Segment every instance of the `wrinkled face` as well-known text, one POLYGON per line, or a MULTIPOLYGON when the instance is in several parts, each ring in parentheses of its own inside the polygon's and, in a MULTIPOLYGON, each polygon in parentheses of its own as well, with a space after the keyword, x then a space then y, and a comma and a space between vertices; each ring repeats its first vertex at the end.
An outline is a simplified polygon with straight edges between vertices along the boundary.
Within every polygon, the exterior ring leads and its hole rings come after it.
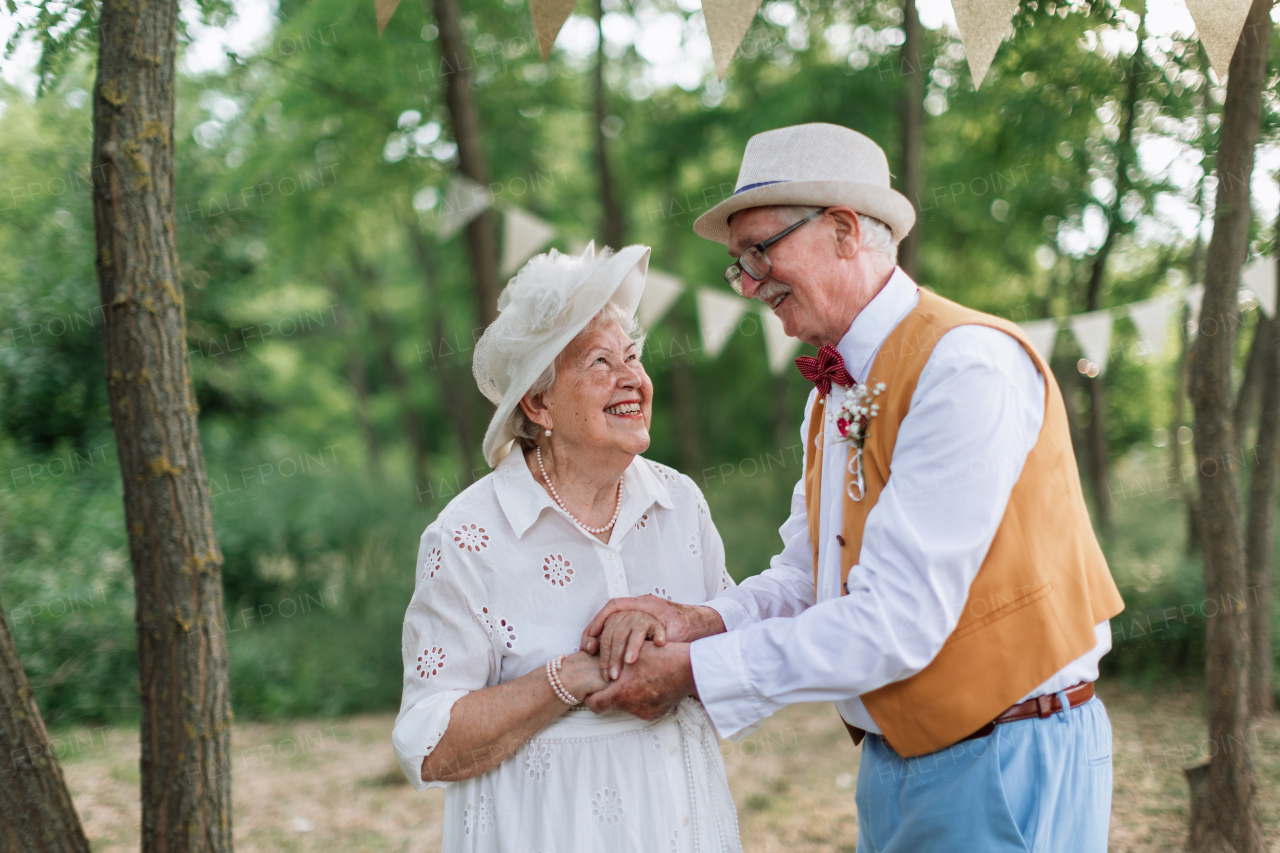
MULTIPOLYGON (((803 226, 766 250, 771 269, 763 280, 757 281, 744 273, 742 278, 743 296, 763 301, 782 322, 786 334, 816 346, 837 342, 847 329, 851 318, 848 292, 837 269, 843 242, 831 215, 827 214, 803 226)), ((750 246, 767 239, 790 225, 800 217, 774 206, 745 209, 733 215, 729 224, 729 253, 735 258, 750 246)))
POLYGON ((543 398, 558 442, 572 454, 575 447, 588 451, 615 450, 634 455, 646 451, 650 442, 648 427, 651 419, 652 384, 640 361, 638 347, 617 323, 609 322, 596 329, 585 331, 573 339, 558 358, 555 383, 543 398))

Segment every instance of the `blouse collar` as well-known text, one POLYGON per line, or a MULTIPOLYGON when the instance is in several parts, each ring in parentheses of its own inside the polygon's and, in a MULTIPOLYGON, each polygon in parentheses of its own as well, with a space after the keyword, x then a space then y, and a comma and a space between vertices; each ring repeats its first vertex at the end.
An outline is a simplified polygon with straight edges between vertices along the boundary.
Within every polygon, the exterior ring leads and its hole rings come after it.
POLYGON ((859 382, 866 382, 874 357, 887 337, 903 318, 918 303, 918 286, 900 267, 895 267, 894 271, 886 284, 855 318, 837 348, 853 378, 859 382))
MULTIPOLYGON (((532 475, 518 443, 494 470, 494 488, 498 503, 517 537, 521 538, 536 521, 544 510, 560 511, 546 490, 532 475)), ((643 457, 637 455, 626 469, 622 503, 615 530, 625 531, 639 519, 641 515, 656 503, 668 509, 675 507, 666 484, 643 457)), ((618 541, 611 536, 610 545, 618 541)))

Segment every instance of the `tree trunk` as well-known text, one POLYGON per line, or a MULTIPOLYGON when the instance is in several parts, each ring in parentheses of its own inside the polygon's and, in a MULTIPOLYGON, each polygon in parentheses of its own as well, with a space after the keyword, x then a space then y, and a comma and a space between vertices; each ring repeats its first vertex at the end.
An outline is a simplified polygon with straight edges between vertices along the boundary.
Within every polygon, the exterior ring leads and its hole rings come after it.
POLYGON ((1211 750, 1207 784, 1191 790, 1201 801, 1192 805, 1191 838, 1200 852, 1222 844, 1235 853, 1264 853, 1256 799, 1256 781, 1250 753, 1248 725, 1249 615, 1245 608, 1247 580, 1238 485, 1227 463, 1236 447, 1231 391, 1231 369, 1238 313, 1236 302, 1240 270, 1246 255, 1250 220, 1250 182, 1259 132, 1271 26, 1269 15, 1272 0, 1254 0, 1230 66, 1217 167, 1218 186, 1213 234, 1207 252, 1203 311, 1191 363, 1191 392, 1195 413, 1195 445, 1204 536, 1206 599, 1218 604, 1206 627, 1206 679, 1211 750))
MULTIPOLYGON (((903 0, 905 40, 902 49, 902 65, 907 81, 907 87, 900 104, 902 128, 902 146, 901 165, 903 194, 918 205, 923 182, 923 158, 924 88, 922 60, 923 35, 915 0, 903 0)), ((909 276, 918 281, 918 252, 924 223, 918 218, 912 230, 900 244, 898 263, 909 276)))
POLYGON ((1244 373, 1236 396, 1233 417, 1237 428, 1236 435, 1239 451, 1243 452, 1248 446, 1258 413, 1262 389, 1260 385, 1264 368, 1262 363, 1266 356, 1266 345, 1262 312, 1258 311, 1259 321, 1255 327, 1253 340, 1250 346, 1244 369, 1244 373))
MULTIPOLYGON (((468 375, 459 379, 456 365, 433 357, 429 370, 439 377, 449 415, 455 425, 460 451, 463 456, 467 474, 477 458, 477 453, 472 426, 477 407, 475 386, 468 375)), ((432 307, 431 332, 433 336, 432 352, 436 352, 446 338, 446 329, 444 323, 444 302, 441 296, 430 244, 417 226, 409 223, 407 229, 423 276, 427 301, 432 307)))
MULTIPOLYGON (((459 169, 465 175, 485 187, 490 186, 490 175, 483 152, 479 124, 479 116, 471 86, 470 64, 462 36, 458 0, 430 0, 439 32, 439 46, 444 74, 444 94, 455 142, 458 147, 459 169)), ((495 212, 490 209, 467 225, 467 236, 472 265, 478 318, 483 326, 489 325, 497 315, 497 300, 499 292, 498 247, 495 212)))
POLYGON ((1191 317, 1190 308, 1184 302, 1179 329, 1180 351, 1177 366, 1173 417, 1170 429, 1171 460, 1173 469, 1176 473, 1187 519, 1187 535, 1186 550, 1188 554, 1197 554, 1202 551, 1203 543, 1198 510, 1198 498, 1194 482, 1184 475, 1182 446, 1178 433, 1185 424, 1186 394, 1189 380, 1190 342, 1187 330, 1191 317))
POLYGON ((108 393, 123 485, 125 516, 136 591, 141 737, 141 849, 145 851, 231 851, 232 842, 229 752, 231 719, 221 577, 222 558, 215 537, 188 353, 184 306, 174 234, 173 136, 177 3, 172 0, 104 0, 101 9, 98 72, 94 93, 93 204, 101 303, 107 307, 102 332, 108 393))
MULTIPOLYGON (((382 373, 395 392, 399 405, 399 412, 405 437, 413 451, 413 472, 416 488, 420 489, 429 483, 427 438, 425 423, 416 401, 408 378, 397 361, 393 343, 396 339, 394 324, 385 315, 375 296, 366 312, 382 373)), ((352 279, 372 295, 377 293, 381 283, 381 273, 375 266, 367 263, 353 251, 350 256, 352 279)))
POLYGON ((0 849, 28 853, 89 853, 90 847, 75 809, 34 697, 30 683, 22 666, 2 608, 0 608, 0 752, 5 766, 0 771, 0 849))
MULTIPOLYGON (((1124 109, 1125 119, 1116 146, 1115 198, 1107 211, 1107 232, 1102 245, 1094 256, 1085 298, 1085 311, 1094 311, 1101 308, 1108 258, 1115 245, 1123 198, 1131 185, 1127 171, 1134 159, 1133 134, 1136 118, 1145 31, 1145 11, 1137 29, 1138 45, 1127 71, 1124 109)), ((1106 389, 1104 376, 1100 375, 1087 380, 1091 402, 1088 435, 1091 480, 1094 488, 1097 528, 1106 536, 1112 532, 1112 510, 1109 480, 1109 446, 1106 431, 1106 389)))
POLYGON ((607 138, 604 131, 604 123, 608 114, 606 100, 604 32, 602 28, 603 0, 595 0, 595 11, 598 33, 598 41, 594 74, 594 98, 596 154, 602 216, 602 235, 606 245, 616 249, 623 245, 624 230, 621 211, 616 198, 607 153, 607 138))
POLYGON ((1270 713, 1274 707, 1274 698, 1271 618, 1272 562, 1277 485, 1280 474, 1280 318, 1259 317, 1256 348, 1261 344, 1259 362, 1260 384, 1260 414, 1250 487, 1246 528, 1246 554, 1250 645, 1249 704, 1251 715, 1257 717, 1270 713))

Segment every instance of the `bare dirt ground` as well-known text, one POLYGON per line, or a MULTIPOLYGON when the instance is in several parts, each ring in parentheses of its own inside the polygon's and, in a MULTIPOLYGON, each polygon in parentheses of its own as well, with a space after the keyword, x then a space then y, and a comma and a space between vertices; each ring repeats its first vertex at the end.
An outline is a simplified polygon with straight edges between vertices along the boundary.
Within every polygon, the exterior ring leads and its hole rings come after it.
MULTIPOLYGON (((331 721, 236 725, 233 736, 234 845, 243 853, 286 851, 404 851, 439 851, 443 797, 440 791, 414 792, 403 778, 389 745, 392 715, 370 715, 331 721)), ((859 756, 829 704, 786 708, 746 741, 722 744, 747 853, 834 853, 856 849, 857 825, 853 788, 859 756)), ((1114 796, 1110 849, 1119 853, 1162 853, 1184 849, 1189 798, 1181 769, 1209 757, 1201 689, 1158 688, 1140 690, 1104 681, 1099 691, 1110 712, 1114 733, 1114 796)), ((124 729, 82 729, 57 733, 55 744, 94 851, 132 853, 138 849, 138 744, 136 731, 124 729)), ((1280 714, 1258 725, 1251 746, 1259 777, 1259 802, 1271 851, 1280 851, 1280 714)))

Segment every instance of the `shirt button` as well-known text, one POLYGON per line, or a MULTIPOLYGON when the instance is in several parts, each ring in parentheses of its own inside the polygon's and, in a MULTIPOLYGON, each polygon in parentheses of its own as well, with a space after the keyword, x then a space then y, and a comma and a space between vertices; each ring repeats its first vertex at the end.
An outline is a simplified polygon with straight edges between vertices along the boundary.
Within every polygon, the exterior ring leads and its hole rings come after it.
POLYGON ((841 547, 844 547, 846 543, 841 534, 837 534, 835 538, 838 543, 841 547))
POLYGON ((613 552, 606 552, 605 555, 606 559, 613 559, 614 556, 613 552))

